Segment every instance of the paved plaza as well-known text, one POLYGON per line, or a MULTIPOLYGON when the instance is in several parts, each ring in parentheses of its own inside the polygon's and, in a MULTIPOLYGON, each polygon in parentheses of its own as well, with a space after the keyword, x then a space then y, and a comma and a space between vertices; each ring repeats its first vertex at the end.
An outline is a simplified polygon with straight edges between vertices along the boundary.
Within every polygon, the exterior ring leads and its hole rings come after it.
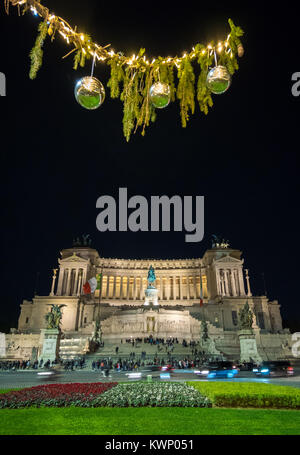
MULTIPOLYGON (((119 372, 111 371, 108 378, 104 377, 100 371, 83 370, 67 371, 62 371, 55 380, 42 380, 38 375, 36 371, 27 371, 23 371, 5 372, 7 371, 0 372, 0 389, 37 386, 36 385, 56 382, 65 383, 71 382, 73 383, 78 382, 83 383, 83 382, 130 381, 136 380, 129 377, 130 372, 119 372)), ((257 382, 271 384, 292 386, 300 389, 300 368, 296 368, 294 376, 290 377, 263 378, 259 378, 250 372, 240 372, 238 377, 230 379, 218 379, 219 382, 257 382)), ((195 380, 208 381, 212 381, 212 379, 204 379, 200 378, 190 370, 182 370, 182 372, 175 372, 170 374, 170 379, 160 379, 160 371, 153 372, 145 368, 139 370, 142 374, 142 379, 147 379, 147 375, 152 375, 152 380, 171 381, 191 381, 195 380)))

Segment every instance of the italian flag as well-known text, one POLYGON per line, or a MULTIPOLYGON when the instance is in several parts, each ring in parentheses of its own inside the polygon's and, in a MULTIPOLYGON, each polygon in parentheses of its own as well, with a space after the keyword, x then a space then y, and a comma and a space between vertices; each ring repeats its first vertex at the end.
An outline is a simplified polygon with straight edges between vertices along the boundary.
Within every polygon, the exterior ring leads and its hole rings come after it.
POLYGON ((84 294, 89 294, 94 293, 97 287, 97 281, 96 277, 93 277, 84 284, 83 287, 84 294))

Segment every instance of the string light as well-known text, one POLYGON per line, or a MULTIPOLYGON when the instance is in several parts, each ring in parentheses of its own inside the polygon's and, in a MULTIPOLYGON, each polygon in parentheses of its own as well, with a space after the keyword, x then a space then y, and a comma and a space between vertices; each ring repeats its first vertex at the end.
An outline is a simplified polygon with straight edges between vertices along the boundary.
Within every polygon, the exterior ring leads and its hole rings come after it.
MULTIPOLYGON (((196 51, 194 45, 191 52, 184 51, 183 56, 178 58, 170 57, 161 60, 163 64, 170 64, 178 66, 187 56, 191 59, 193 59, 199 55, 205 55, 207 49, 210 57, 214 51, 214 49, 219 53, 224 52, 228 54, 230 53, 230 57, 233 58, 233 53, 230 47, 230 39, 231 37, 230 32, 224 42, 219 41, 216 48, 210 43, 203 49, 196 51)), ((138 64, 138 62, 148 65, 154 65, 156 60, 154 57, 151 63, 149 61, 146 56, 140 57, 134 54, 132 57, 127 57, 120 53, 116 53, 112 50, 105 49, 97 44, 91 42, 92 47, 89 45, 87 48, 89 53, 92 48, 95 47, 101 51, 101 56, 97 56, 97 60, 105 61, 108 57, 114 57, 119 59, 118 64, 125 64, 129 65, 138 64)), ((82 33, 78 33, 73 29, 61 18, 52 13, 47 18, 48 23, 56 22, 59 23, 60 29, 59 31, 61 36, 65 39, 68 44, 74 43, 77 48, 78 38, 82 43, 87 39, 86 35, 82 33)), ((39 3, 39 13, 36 7, 31 4, 30 9, 34 15, 39 15, 45 18, 46 11, 49 11, 39 3)), ((29 4, 28 0, 21 0, 16 4, 21 5, 29 4)), ((87 53, 86 49, 82 48, 82 52, 85 54, 87 53)), ((29 2, 34 4, 36 2, 29 2)))
POLYGON ((38 14, 38 13, 35 7, 31 6, 30 8, 34 15, 37 16, 38 14))

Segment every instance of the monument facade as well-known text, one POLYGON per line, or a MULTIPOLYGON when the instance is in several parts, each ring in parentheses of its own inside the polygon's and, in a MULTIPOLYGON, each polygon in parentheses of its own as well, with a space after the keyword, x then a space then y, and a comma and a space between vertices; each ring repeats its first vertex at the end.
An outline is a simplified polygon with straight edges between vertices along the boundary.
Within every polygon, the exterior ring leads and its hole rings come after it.
MULTIPOLYGON (((144 260, 104 258, 91 246, 90 239, 85 238, 82 243, 78 238, 73 246, 63 250, 49 285, 50 291, 48 296, 35 296, 31 301, 23 300, 17 330, 7 336, 7 345, 14 346, 14 336, 19 341, 22 334, 24 344, 32 348, 33 340, 40 340, 41 330, 47 328, 45 317, 49 310, 49 305, 61 306, 61 334, 60 351, 74 355, 88 351, 89 342, 95 335, 95 325, 100 323, 101 335, 104 341, 120 343, 120 338, 153 336, 165 338, 172 337, 188 341, 201 339, 201 322, 206 321, 209 338, 209 345, 227 359, 239 359, 241 354, 239 314, 247 302, 253 318, 251 325, 252 334, 256 342, 258 355, 263 359, 276 359, 291 357, 291 336, 288 329, 283 329, 279 301, 270 301, 266 295, 253 296, 251 291, 249 270, 245 269, 241 251, 230 247, 228 242, 215 237, 211 248, 207 250, 201 258, 189 259, 160 259, 144 260), (101 276, 101 287, 91 294, 85 295, 83 286, 90 278, 101 276)), ((41 356, 41 341, 35 345, 41 356)))

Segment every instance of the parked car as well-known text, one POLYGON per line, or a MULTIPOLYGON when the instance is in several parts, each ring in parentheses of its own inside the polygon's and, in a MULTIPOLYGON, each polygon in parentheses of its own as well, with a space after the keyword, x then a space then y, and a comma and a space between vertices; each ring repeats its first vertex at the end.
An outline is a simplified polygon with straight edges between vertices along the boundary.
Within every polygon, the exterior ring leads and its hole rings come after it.
POLYGON ((272 376, 290 376, 294 374, 294 370, 289 361, 264 361, 264 362, 260 364, 257 368, 253 368, 253 372, 258 376, 264 377, 263 376, 269 377, 272 376))
POLYGON ((235 363, 228 361, 219 361, 217 362, 210 362, 204 365, 199 369, 199 373, 197 372, 199 376, 205 377, 208 378, 231 378, 235 377, 238 373, 238 369, 235 363))

